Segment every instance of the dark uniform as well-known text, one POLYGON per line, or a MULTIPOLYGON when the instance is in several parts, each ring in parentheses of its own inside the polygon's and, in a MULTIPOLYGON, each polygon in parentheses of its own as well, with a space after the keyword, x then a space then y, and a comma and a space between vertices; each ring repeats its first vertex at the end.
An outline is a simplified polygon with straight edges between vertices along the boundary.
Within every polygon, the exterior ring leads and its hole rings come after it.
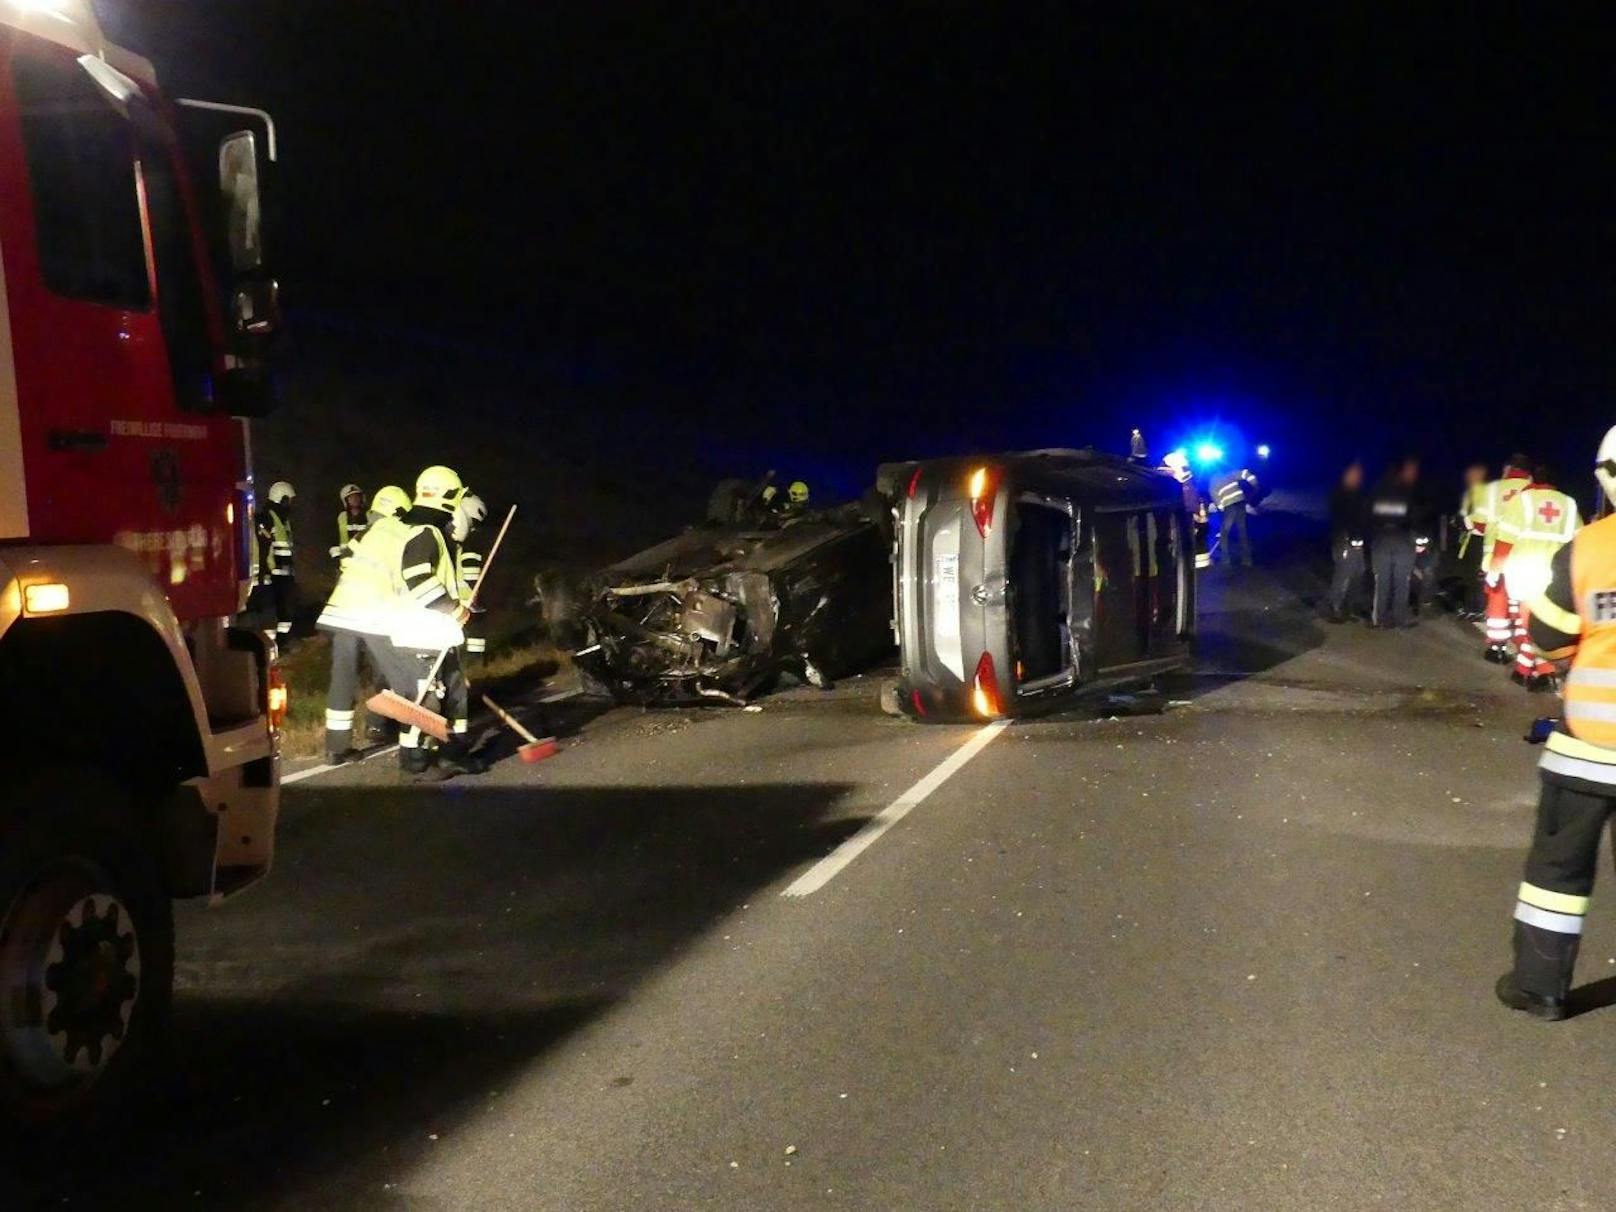
POLYGON ((1497 994, 1507 1005, 1550 1019, 1563 1017, 1594 880, 1601 834, 1616 807, 1616 516, 1588 525, 1552 557, 1549 589, 1530 603, 1529 637, 1546 658, 1572 660, 1564 688, 1564 717, 1547 740, 1540 764, 1541 791, 1535 832, 1514 911, 1514 968, 1498 984, 1497 994))
POLYGON ((1410 598, 1411 581, 1415 560, 1415 506, 1413 485, 1404 482, 1394 473, 1389 473, 1375 490, 1370 503, 1371 558, 1374 578, 1373 624, 1382 627, 1408 627, 1414 622, 1410 598))
POLYGON ((284 647, 290 642, 296 603, 293 536, 289 502, 267 502, 255 517, 255 588, 249 610, 273 610, 274 630, 278 642, 284 647))
POLYGON ((1360 595, 1366 571, 1365 543, 1367 527, 1364 495, 1361 488, 1350 488, 1343 484, 1337 486, 1330 499, 1331 543, 1333 571, 1329 597, 1330 616, 1337 621, 1343 621, 1360 608, 1360 595))
MULTIPOLYGON (((453 561, 449 539, 444 528, 450 518, 439 509, 417 506, 404 515, 403 522, 411 529, 398 561, 402 600, 417 608, 452 614, 460 612, 460 580, 453 561)), ((469 692, 457 649, 450 649, 440 665, 438 679, 442 689, 428 688, 424 701, 448 720, 452 740, 444 756, 458 761, 464 755, 469 719, 469 692)), ((420 693, 434 664, 438 663, 438 651, 414 652, 414 685, 407 690, 395 685, 394 690, 413 699, 420 693)), ((417 728, 405 728, 400 731, 401 762, 406 768, 419 769, 426 763, 418 755, 423 741, 417 728)))

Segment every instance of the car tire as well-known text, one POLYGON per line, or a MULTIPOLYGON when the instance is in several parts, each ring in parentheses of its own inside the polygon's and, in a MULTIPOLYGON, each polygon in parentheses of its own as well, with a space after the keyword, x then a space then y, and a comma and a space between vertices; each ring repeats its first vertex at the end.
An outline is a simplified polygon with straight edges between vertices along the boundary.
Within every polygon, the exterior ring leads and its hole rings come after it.
POLYGON ((153 1087, 150 1079, 168 1039, 174 960, 172 909, 145 831, 141 830, 130 796, 108 778, 89 772, 50 768, 23 777, 0 808, 0 1119, 33 1134, 98 1122, 116 1107, 122 1113, 153 1087))

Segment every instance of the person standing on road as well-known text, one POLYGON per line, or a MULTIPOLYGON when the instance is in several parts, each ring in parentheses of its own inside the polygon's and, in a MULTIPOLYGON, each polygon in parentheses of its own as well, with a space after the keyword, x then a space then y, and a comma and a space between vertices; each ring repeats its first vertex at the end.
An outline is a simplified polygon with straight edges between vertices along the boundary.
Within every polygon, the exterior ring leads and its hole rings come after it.
MULTIPOLYGON (((360 752, 353 739, 362 651, 369 655, 372 668, 391 684, 400 672, 401 659, 393 650, 390 637, 397 587, 391 570, 399 564, 399 553, 410 532, 398 516, 411 503, 408 496, 401 488, 389 485, 377 491, 369 517, 365 537, 355 542, 315 626, 331 636, 332 648, 325 722, 325 747, 327 764, 336 765, 355 759, 360 752)), ((376 740, 386 736, 378 724, 376 740)))
POLYGON ((1485 526, 1478 521, 1484 513, 1485 495, 1489 472, 1486 463, 1477 462, 1470 465, 1464 472, 1464 488, 1457 515, 1464 530, 1457 553, 1464 587, 1461 615, 1468 621, 1481 621, 1485 616, 1482 553, 1485 526))
POLYGON ((1234 542, 1237 535, 1241 546, 1240 561, 1243 566, 1251 567, 1253 563, 1247 516, 1249 506, 1255 503, 1260 491, 1257 479, 1248 469, 1242 468, 1214 479, 1209 486, 1215 506, 1223 515, 1219 539, 1223 562, 1232 567, 1236 558, 1234 542))
POLYGON ((1194 568, 1204 570, 1210 568, 1212 561, 1208 541, 1208 517, 1206 503, 1195 484, 1193 474, 1186 454, 1181 451, 1173 451, 1164 456, 1162 467, 1178 481, 1183 493, 1185 510, 1189 517, 1193 531, 1194 568))
POLYGON ((327 552, 333 559, 342 560, 351 554, 353 548, 364 535, 370 523, 365 493, 357 484, 351 483, 343 486, 339 494, 339 500, 343 507, 337 518, 337 543, 327 552))
MULTIPOLYGON (((273 483, 268 492, 266 506, 257 513, 254 521, 255 543, 254 571, 258 587, 252 596, 262 604, 266 597, 275 617, 274 634, 278 645, 284 651, 290 649, 296 604, 293 532, 291 510, 296 493, 292 483, 283 480, 273 483)), ((249 609, 254 608, 254 602, 249 600, 249 609)))
POLYGON ((1140 465, 1145 464, 1148 460, 1148 450, 1141 432, 1137 427, 1131 430, 1129 462, 1140 465))
POLYGON ((400 729, 400 767, 414 776, 436 769, 439 776, 484 772, 487 763, 469 751, 468 739, 469 708, 467 683, 459 659, 468 614, 461 600, 461 581, 452 556, 449 533, 455 512, 467 492, 456 471, 440 465, 426 468, 418 478, 413 506, 402 518, 410 531, 398 554, 397 576, 399 623, 392 636, 396 647, 413 656, 413 685, 392 687, 398 693, 433 704, 449 723, 451 740, 435 751, 414 726, 400 729), (427 681, 435 665, 438 673, 432 684, 427 681))
POLYGON ((1510 679, 1534 693, 1554 690, 1554 665, 1538 654, 1529 634, 1529 601, 1539 595, 1548 581, 1553 555, 1573 538, 1581 524, 1578 508, 1573 498, 1551 486, 1549 470, 1540 466, 1534 473, 1533 483, 1518 493, 1500 512, 1494 558, 1502 574, 1503 585, 1514 608, 1517 655, 1510 679))
POLYGON ((1373 626, 1384 628, 1415 626, 1410 599, 1410 586, 1415 556, 1414 515, 1419 466, 1417 459, 1407 456, 1385 475, 1372 496, 1369 508, 1374 582, 1373 626))
MULTIPOLYGON (((1569 991, 1596 871, 1601 834, 1616 808, 1616 514, 1587 526, 1552 555, 1546 589, 1530 601, 1528 626, 1532 642, 1547 659, 1570 659, 1570 671, 1564 686, 1564 716, 1547 739, 1539 767, 1541 786, 1536 825, 1513 915, 1514 966, 1496 982, 1495 994, 1505 1006, 1550 1021, 1566 1018, 1569 991)), ((1605 497, 1616 504, 1616 429, 1605 434, 1594 474, 1605 497)))
POLYGON ((1494 663, 1509 664, 1512 660, 1508 647, 1514 633, 1514 620, 1517 610, 1510 600, 1503 582, 1501 568, 1495 565, 1495 551, 1500 529, 1500 515, 1531 482, 1531 461, 1526 455, 1513 454, 1502 470, 1500 479, 1484 485, 1476 499, 1476 507, 1466 520, 1483 535, 1482 563, 1485 601, 1484 625, 1486 644, 1484 658, 1494 663))
POLYGON ((1365 551, 1366 523, 1363 484, 1364 473, 1361 461, 1354 460, 1343 472, 1340 480, 1330 499, 1331 547, 1334 568, 1329 596, 1329 621, 1338 624, 1347 622, 1358 607, 1360 590, 1365 574, 1365 551))
MULTIPOLYGON (((484 554, 469 545, 469 540, 487 518, 487 507, 481 497, 468 491, 457 507, 452 518, 450 536, 454 546, 455 566, 460 582, 460 599, 469 603, 477 593, 477 588, 482 576, 484 554)), ((464 628, 466 636, 462 657, 463 665, 469 666, 469 658, 476 657, 480 666, 486 659, 487 641, 482 621, 483 608, 479 605, 468 619, 464 628)))

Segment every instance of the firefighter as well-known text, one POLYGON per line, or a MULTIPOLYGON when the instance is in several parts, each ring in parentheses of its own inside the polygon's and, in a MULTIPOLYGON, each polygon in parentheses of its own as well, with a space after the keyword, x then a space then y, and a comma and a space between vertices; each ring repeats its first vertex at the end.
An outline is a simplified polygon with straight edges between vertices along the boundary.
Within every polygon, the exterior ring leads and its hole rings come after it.
POLYGON ((293 535, 291 504, 296 495, 293 485, 285 480, 273 482, 268 492, 266 506, 255 515, 254 578, 259 588, 253 594, 265 607, 272 607, 275 619, 274 635, 281 648, 289 648, 296 600, 293 535))
MULTIPOLYGON (((355 540, 315 626, 332 637, 332 650, 325 723, 326 761, 334 766, 354 759, 360 753, 353 743, 356 698, 360 683, 360 653, 368 654, 372 668, 390 683, 404 672, 390 641, 394 604, 398 589, 392 570, 399 566, 401 549, 410 532, 398 516, 411 502, 402 488, 390 485, 378 490, 372 502, 364 537, 355 540)), ((387 735, 379 722, 372 727, 372 739, 383 740, 387 735)))
POLYGON ((1489 476, 1487 464, 1478 462, 1469 466, 1464 473, 1464 488, 1457 515, 1464 531, 1457 552, 1464 588, 1461 617, 1473 622, 1485 619, 1482 553, 1484 528, 1479 529, 1471 520, 1481 509, 1489 476))
POLYGON ((395 646, 409 654, 413 678, 393 690, 414 700, 420 696, 448 719, 452 739, 439 750, 424 743, 418 728, 406 727, 400 729, 400 765, 407 773, 419 775, 436 768, 438 774, 481 773, 487 764, 470 752, 468 741, 468 690, 458 656, 468 615, 461 600, 461 581, 455 569, 449 534, 453 516, 466 491, 459 475, 451 468, 436 464, 419 475, 412 507, 402 518, 410 531, 398 554, 397 600, 402 615, 393 635, 395 646), (426 627, 422 614, 439 616, 439 626, 426 627), (434 665, 440 666, 433 686, 425 683, 434 665))
POLYGON ((1219 540, 1222 551, 1222 560, 1232 568, 1235 561, 1234 539, 1237 534, 1241 545, 1240 563, 1248 568, 1253 564, 1247 521, 1248 507, 1256 502, 1260 489, 1257 479, 1248 469, 1242 468, 1214 479, 1210 485, 1214 507, 1223 514, 1219 540))
MULTIPOLYGON (((481 579, 484 554, 468 546, 468 541, 486 519, 488 509, 479 495, 468 492, 462 499, 452 519, 451 536, 454 546, 456 572, 459 579, 461 601, 470 602, 481 579)), ((463 651, 463 662, 475 657, 480 664, 486 660, 486 639, 482 622, 483 609, 479 606, 465 623, 466 640, 463 651)))
POLYGON ((1363 488, 1363 465, 1355 459, 1342 473, 1341 479, 1330 500, 1331 542, 1333 573, 1329 596, 1329 621, 1338 624, 1347 622, 1358 608, 1359 597, 1366 570, 1365 561, 1366 515, 1363 488))
POLYGON ((1372 626, 1383 628, 1405 628, 1415 626, 1410 599, 1410 585, 1415 559, 1415 494, 1419 469, 1418 460, 1408 456, 1387 472, 1371 497, 1369 509, 1370 549, 1374 583, 1372 626))
MULTIPOLYGON (((1496 995, 1504 1005, 1546 1020, 1563 1019, 1595 873, 1601 834, 1616 807, 1616 591, 1616 518, 1613 514, 1587 526, 1552 554, 1546 588, 1530 601, 1528 627, 1533 646, 1546 658, 1571 660, 1564 688, 1564 716, 1547 738, 1539 767, 1541 787, 1536 826, 1514 912, 1514 967, 1497 981, 1496 995)), ((1594 474, 1605 498, 1616 503, 1616 428, 1610 429, 1600 447, 1594 474)))
POLYGON ((795 480, 788 486, 785 503, 781 508, 781 516, 785 519, 790 520, 800 517, 807 512, 810 501, 810 488, 804 480, 795 480))
POLYGON ((1473 507, 1466 520, 1471 529, 1482 536, 1481 562, 1484 590, 1484 607, 1485 659, 1498 664, 1511 664, 1509 645, 1514 633, 1514 620, 1518 609, 1510 601, 1503 582, 1501 568, 1495 567, 1495 550, 1499 532, 1499 517, 1502 510, 1512 502, 1516 494, 1529 485, 1531 461, 1526 455, 1513 454, 1502 469, 1500 479, 1485 484, 1474 496, 1473 507))
POLYGON ((370 523, 366 495, 357 484, 345 484, 340 491, 339 500, 343 507, 337 518, 337 543, 329 549, 329 556, 340 561, 347 557, 356 543, 362 538, 370 523))
POLYGON ((1529 601, 1542 593, 1554 554, 1573 538, 1581 523, 1575 500, 1551 486, 1547 468, 1535 469, 1532 481, 1500 508, 1493 557, 1509 600, 1513 604, 1514 634, 1517 650, 1510 680, 1536 693, 1555 690, 1554 665, 1537 652, 1529 633, 1529 601))
POLYGON ((1182 451, 1171 451, 1163 458, 1162 469, 1180 482, 1185 506, 1193 527, 1194 565, 1197 570, 1210 568, 1212 562, 1207 538, 1208 518, 1206 504, 1195 484, 1186 453, 1182 451))

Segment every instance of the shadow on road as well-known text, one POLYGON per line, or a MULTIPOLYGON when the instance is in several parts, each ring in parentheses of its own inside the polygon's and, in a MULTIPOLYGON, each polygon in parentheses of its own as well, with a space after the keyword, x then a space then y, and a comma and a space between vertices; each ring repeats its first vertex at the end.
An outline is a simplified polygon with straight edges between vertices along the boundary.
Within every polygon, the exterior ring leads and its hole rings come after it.
MULTIPOLYGON (((559 1042, 614 1004, 781 872, 826 852, 861 824, 839 810, 850 789, 841 784, 507 789, 447 787, 308 791, 295 796, 282 833, 283 863, 266 887, 230 907, 181 914, 174 1078, 156 1111, 70 1149, 18 1160, 12 1176, 23 1206, 246 1207, 278 1201, 339 1208, 396 1207, 382 1184, 405 1175, 440 1137, 479 1113, 559 1042)), ((602 1083, 619 1071, 603 1056, 602 1083)))

